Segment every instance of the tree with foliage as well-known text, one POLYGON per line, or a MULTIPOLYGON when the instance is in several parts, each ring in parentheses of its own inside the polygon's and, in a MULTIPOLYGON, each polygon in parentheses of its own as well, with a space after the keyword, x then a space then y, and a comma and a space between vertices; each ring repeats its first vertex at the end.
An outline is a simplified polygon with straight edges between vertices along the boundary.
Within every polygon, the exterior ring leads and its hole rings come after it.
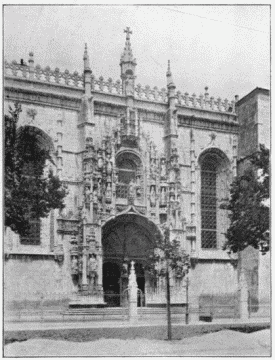
POLYGON ((190 264, 190 258, 188 254, 181 248, 180 242, 176 239, 170 241, 170 227, 166 222, 162 227, 163 236, 156 236, 156 240, 155 247, 153 253, 149 256, 150 261, 146 270, 154 276, 165 277, 166 281, 167 314, 167 321, 168 329, 167 333, 168 337, 168 340, 172 340, 171 317, 170 290, 170 277, 173 273, 177 278, 182 278, 189 272, 190 264))
POLYGON ((52 169, 46 175, 45 168, 46 161, 53 163, 49 150, 42 147, 36 135, 25 128, 18 130, 17 125, 21 108, 19 104, 15 103, 14 109, 9 108, 9 115, 5 115, 5 226, 10 227, 13 231, 21 236, 27 236, 31 226, 31 220, 34 218, 46 218, 51 209, 61 209, 65 206, 63 201, 66 195, 67 191, 58 177, 53 175, 52 169))
POLYGON ((247 166, 242 175, 237 176, 231 186, 231 196, 228 204, 223 204, 223 208, 229 210, 229 217, 231 222, 226 234, 227 240, 224 246, 225 251, 236 253, 243 250, 250 245, 256 249, 259 249, 264 255, 269 249, 270 238, 269 227, 269 218, 270 213, 269 202, 270 198, 269 175, 270 170, 269 165, 269 150, 264 145, 260 145, 259 150, 247 158, 247 166))

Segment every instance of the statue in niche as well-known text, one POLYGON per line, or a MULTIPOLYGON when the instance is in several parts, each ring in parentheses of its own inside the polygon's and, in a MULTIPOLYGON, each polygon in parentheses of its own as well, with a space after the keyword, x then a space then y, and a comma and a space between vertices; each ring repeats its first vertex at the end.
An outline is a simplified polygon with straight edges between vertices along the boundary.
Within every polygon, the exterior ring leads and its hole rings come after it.
POLYGON ((169 182, 174 183, 175 183, 176 179, 176 177, 174 169, 170 169, 169 176, 169 182))
POLYGON ((134 198, 135 198, 135 192, 136 184, 134 180, 132 179, 129 184, 129 197, 134 198))
POLYGON ((98 181, 97 196, 100 201, 102 197, 102 179, 100 178, 99 177, 98 181))
POLYGON ((125 92, 127 96, 134 95, 134 83, 133 79, 129 78, 127 78, 125 82, 125 92))
POLYGON ((106 192, 106 199, 110 199, 112 198, 112 194, 111 183, 109 183, 111 182, 107 183, 106 192))
POLYGON ((166 167, 165 160, 163 157, 161 160, 160 173, 160 175, 162 179, 166 178, 166 167))
POLYGON ((157 169, 156 158, 151 158, 151 165, 150 163, 151 167, 151 170, 152 178, 155 179, 157 175, 157 169))
POLYGON ((112 163, 110 159, 110 156, 108 156, 106 168, 106 171, 107 175, 111 175, 112 173, 112 163))
POLYGON ((85 185, 84 191, 84 195, 85 203, 89 203, 90 201, 90 191, 89 186, 85 185))
POLYGON ((91 279, 91 285, 94 286, 96 285, 96 281, 98 265, 97 261, 96 256, 95 254, 92 254, 89 259, 88 267, 89 273, 89 275, 91 279))
POLYGON ((155 186, 151 186, 150 195, 150 201, 152 207, 153 205, 153 208, 156 204, 156 197, 155 186))
POLYGON ((102 151, 100 150, 98 150, 98 162, 97 166, 98 164, 98 169, 99 169, 101 170, 103 166, 103 162, 102 151))
POLYGON ((94 189, 93 194, 93 201, 94 203, 98 203, 98 198, 97 189, 94 189))
POLYGON ((81 217, 84 221, 84 219, 87 220, 88 218, 88 210, 85 205, 86 204, 84 204, 81 211, 81 217))
POLYGON ((77 256, 73 256, 71 263, 71 273, 74 275, 78 274, 78 261, 77 256))
POLYGON ((161 190, 161 204, 166 204, 166 192, 165 187, 162 187, 161 190))
POLYGON ((83 266, 83 262, 82 258, 79 258, 78 265, 79 272, 82 273, 83 266))
POLYGON ((136 186, 139 187, 141 186, 140 175, 137 175, 136 178, 136 186))
POLYGON ((122 272, 121 276, 124 277, 128 277, 128 265, 126 261, 124 261, 122 267, 122 272))

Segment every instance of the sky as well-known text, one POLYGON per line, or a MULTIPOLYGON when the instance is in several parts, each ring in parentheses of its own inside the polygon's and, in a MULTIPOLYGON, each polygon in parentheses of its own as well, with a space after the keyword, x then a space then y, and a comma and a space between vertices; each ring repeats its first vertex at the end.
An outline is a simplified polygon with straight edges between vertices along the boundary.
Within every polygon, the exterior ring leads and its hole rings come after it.
POLYGON ((126 36, 123 31, 128 26, 132 29, 131 42, 134 56, 137 60, 136 75, 136 84, 162 87, 166 87, 167 61, 171 60, 171 68, 176 89, 184 93, 201 95, 207 85, 211 97, 233 100, 235 95, 244 96, 257 87, 270 89, 270 9, 268 5, 237 5, 233 6, 219 5, 192 5, 174 6, 162 5, 145 6, 139 5, 115 6, 87 6, 33 6, 4 6, 4 58, 9 61, 23 59, 27 62, 29 52, 33 50, 35 65, 39 64, 43 67, 59 68, 65 70, 83 72, 83 55, 85 42, 87 42, 92 71, 96 78, 102 75, 106 80, 110 77, 115 81, 120 78, 120 56, 123 50, 126 36))

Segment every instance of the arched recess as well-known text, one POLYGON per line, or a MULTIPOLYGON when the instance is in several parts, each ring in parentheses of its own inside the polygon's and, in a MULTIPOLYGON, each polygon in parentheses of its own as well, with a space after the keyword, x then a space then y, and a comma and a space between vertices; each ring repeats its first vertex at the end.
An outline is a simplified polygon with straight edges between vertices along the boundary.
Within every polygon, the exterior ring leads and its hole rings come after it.
POLYGON ((114 292, 112 296, 117 299, 116 306, 123 305, 123 291, 128 287, 128 276, 130 269, 131 260, 135 262, 135 267, 138 287, 144 294, 146 285, 150 280, 146 273, 146 267, 148 263, 149 257, 152 253, 156 243, 162 235, 160 230, 152 221, 141 215, 133 213, 124 213, 106 222, 102 229, 103 274, 103 288, 105 295, 105 301, 111 303, 110 297, 108 292, 111 283, 117 285, 112 285, 114 292), (113 267, 121 269, 117 274, 117 280, 112 277, 108 278, 108 272, 105 264, 114 264, 113 267))
POLYGON ((231 180, 230 161, 224 152, 217 148, 209 148, 202 152, 198 158, 198 162, 200 170, 200 213, 201 235, 201 248, 207 250, 213 250, 221 248, 225 240, 225 235, 228 225, 228 218, 226 209, 220 209, 220 205, 229 199, 229 187, 231 180))
MULTIPOLYGON (((34 126, 26 125, 18 128, 17 133, 17 141, 20 145, 20 149, 25 153, 34 151, 33 150, 32 146, 35 142, 39 148, 44 150, 49 151, 51 157, 51 161, 47 160, 44 165, 44 176, 51 169, 55 175, 56 171, 56 158, 54 146, 53 142, 50 136, 48 135, 42 130, 34 126)), ((41 219, 37 217, 33 217, 30 219, 31 227, 28 236, 20 236, 20 243, 23 245, 40 245, 41 241, 41 219)), ((23 168, 23 172, 28 176, 35 176, 35 161, 31 161, 29 158, 28 161, 24 163, 23 168)))

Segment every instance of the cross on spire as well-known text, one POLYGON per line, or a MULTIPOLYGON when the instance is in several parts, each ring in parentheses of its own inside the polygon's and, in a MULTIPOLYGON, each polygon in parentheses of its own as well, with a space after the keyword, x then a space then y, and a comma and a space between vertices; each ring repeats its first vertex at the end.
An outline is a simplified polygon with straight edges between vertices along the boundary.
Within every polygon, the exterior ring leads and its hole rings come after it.
POLYGON ((131 32, 130 27, 126 27, 126 30, 125 28, 124 33, 128 34, 126 36, 126 40, 129 40, 130 38, 130 34, 132 34, 132 30, 131 32))

